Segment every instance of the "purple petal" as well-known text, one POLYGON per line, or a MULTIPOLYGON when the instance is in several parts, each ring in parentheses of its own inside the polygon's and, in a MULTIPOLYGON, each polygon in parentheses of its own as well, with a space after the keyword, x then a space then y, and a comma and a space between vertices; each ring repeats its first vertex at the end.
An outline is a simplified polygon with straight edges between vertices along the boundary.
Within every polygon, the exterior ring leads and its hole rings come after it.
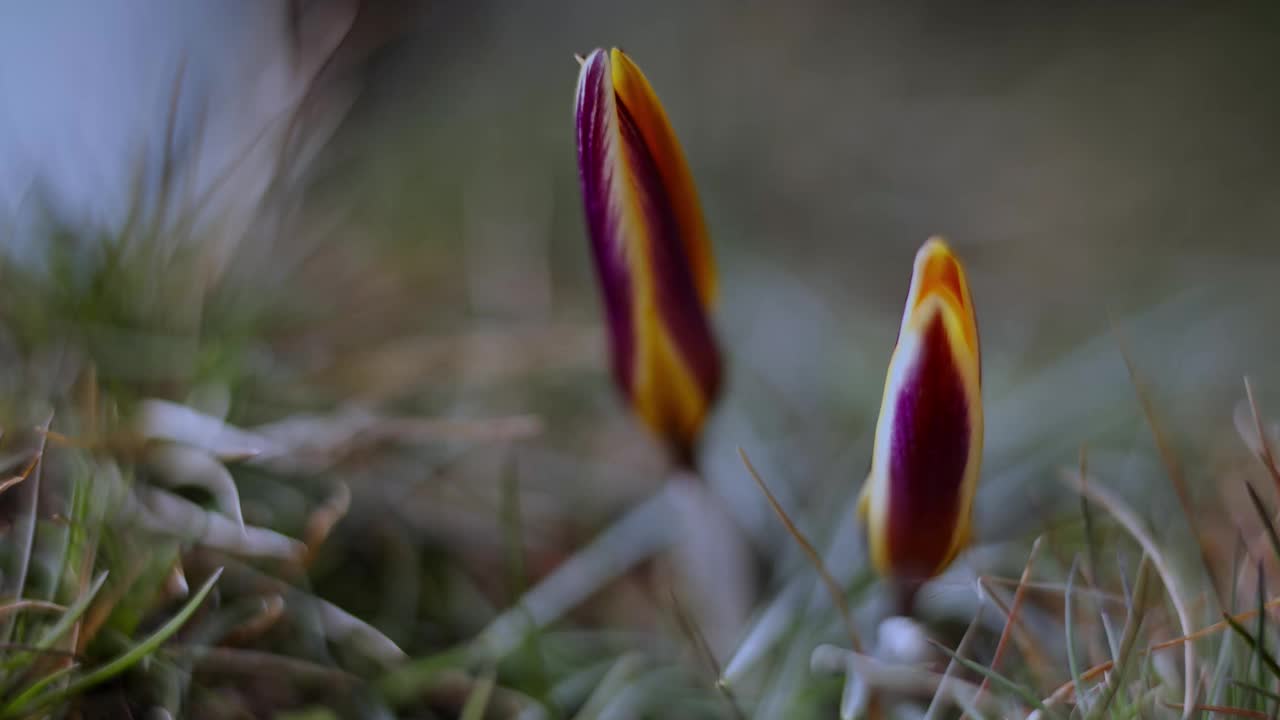
POLYGON ((906 578, 926 578, 932 576, 946 559, 961 517, 964 478, 970 455, 970 403, 961 371, 956 362, 941 313, 937 313, 921 331, 919 351, 896 400, 888 464, 889 494, 887 528, 888 553, 896 573, 906 578))
POLYGON ((635 344, 632 315, 632 284, 626 260, 622 220, 613 205, 612 184, 619 169, 612 148, 616 118, 616 104, 610 78, 609 53, 597 48, 584 61, 578 86, 576 120, 579 175, 589 237, 596 269, 602 290, 610 341, 612 365, 615 377, 622 388, 629 395, 632 384, 635 344))

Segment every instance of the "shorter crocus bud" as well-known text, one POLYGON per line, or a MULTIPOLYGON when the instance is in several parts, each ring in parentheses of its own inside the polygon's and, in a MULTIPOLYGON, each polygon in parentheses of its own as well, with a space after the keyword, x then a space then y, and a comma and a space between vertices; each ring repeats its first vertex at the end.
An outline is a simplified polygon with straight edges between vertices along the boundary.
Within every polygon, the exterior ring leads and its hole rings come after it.
POLYGON ((920 584, 942 572, 969 541, 971 512, 978 480, 983 438, 983 423, 978 329, 964 271, 945 241, 932 237, 918 252, 897 343, 889 365, 874 444, 872 467, 860 499, 859 512, 866 526, 871 559, 878 572, 895 583, 907 611, 920 584))
POLYGON ((577 89, 576 120, 579 172, 588 233, 605 308, 614 377, 639 418, 668 445, 677 461, 692 466, 696 443, 721 383, 721 360, 708 315, 715 292, 715 273, 709 239, 689 168, 660 103, 643 74, 622 51, 597 49, 583 60, 577 89))

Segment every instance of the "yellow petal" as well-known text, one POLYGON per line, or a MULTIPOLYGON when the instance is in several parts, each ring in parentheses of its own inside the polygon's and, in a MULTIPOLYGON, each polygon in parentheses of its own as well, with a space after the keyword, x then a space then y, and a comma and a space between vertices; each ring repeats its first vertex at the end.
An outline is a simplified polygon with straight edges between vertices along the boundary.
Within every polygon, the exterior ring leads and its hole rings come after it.
POLYGON ((717 281, 711 245, 695 184, 684 153, 656 94, 644 75, 625 53, 616 48, 611 51, 612 80, 619 102, 630 116, 650 150, 668 195, 683 244, 687 262, 692 272, 701 301, 705 307, 712 307, 715 298, 717 281))
POLYGON ((912 281, 903 318, 903 328, 909 324, 913 313, 926 301, 935 298, 944 303, 959 323, 959 329, 970 352, 976 355, 978 351, 978 332, 970 294, 965 274, 958 260, 945 240, 939 237, 932 237, 918 251, 915 261, 912 281))

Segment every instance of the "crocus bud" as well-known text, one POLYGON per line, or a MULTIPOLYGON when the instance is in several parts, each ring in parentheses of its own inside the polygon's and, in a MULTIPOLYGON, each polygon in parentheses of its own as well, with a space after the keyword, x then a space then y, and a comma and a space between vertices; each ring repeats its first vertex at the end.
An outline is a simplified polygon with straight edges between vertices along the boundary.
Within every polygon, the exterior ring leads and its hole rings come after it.
POLYGON ((696 442, 721 384, 721 360, 708 315, 715 292, 715 272, 709 239, 690 171, 660 103, 643 74, 621 50, 596 49, 582 63, 577 90, 576 122, 579 171, 587 228, 605 308, 614 377, 631 406, 642 421, 668 445, 677 461, 692 466, 696 442))
POLYGON ((896 582, 907 611, 918 585, 944 570, 970 539, 970 518, 979 472, 983 438, 983 422, 978 329, 963 268, 944 240, 932 237, 918 252, 897 343, 890 361, 875 438, 871 471, 861 496, 859 510, 866 527, 871 560, 880 574, 896 582))

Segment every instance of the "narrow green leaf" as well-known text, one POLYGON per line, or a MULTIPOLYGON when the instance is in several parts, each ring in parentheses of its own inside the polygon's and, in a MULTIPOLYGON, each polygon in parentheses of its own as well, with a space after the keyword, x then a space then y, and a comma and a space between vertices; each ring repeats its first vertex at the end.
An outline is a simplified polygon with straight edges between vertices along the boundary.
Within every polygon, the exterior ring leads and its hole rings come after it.
POLYGON ((421 694, 423 688, 430 687, 445 670, 464 668, 467 664, 468 656, 466 647, 458 647, 412 661, 392 671, 379 681, 377 686, 381 695, 393 706, 410 702, 421 694))
POLYGON ((48 674, 34 682, 19 694, 5 707, 23 707, 30 699, 35 697, 47 687, 68 676, 79 668, 79 664, 73 663, 66 667, 48 674))
POLYGON ((1222 614, 1224 619, 1238 635, 1240 635, 1259 655, 1270 671, 1279 678, 1280 676, 1280 666, 1265 648, 1259 648, 1253 636, 1238 622, 1227 613, 1222 614))
MULTIPOLYGON (((24 598, 35 540, 38 517, 37 510, 43 466, 43 458, 47 441, 47 432, 54 416, 52 411, 45 420, 36 453, 22 472, 23 479, 14 493, 19 496, 18 502, 26 506, 16 514, 7 541, 14 543, 12 556, 15 567, 4 569, 7 574, 6 582, 12 581, 12 596, 19 600, 24 598)), ((16 613, 0 621, 0 640, 6 644, 13 641, 18 619, 16 613)))
POLYGON ((1238 680, 1232 679, 1229 683, 1243 690, 1275 702, 1280 702, 1280 694, 1263 688, 1253 684, 1238 680))
POLYGON ((1278 534, 1270 515, 1266 508, 1264 503, 1250 482, 1245 481, 1246 488, 1254 508, 1262 522, 1267 533, 1268 538, 1277 557, 1280 558, 1280 534, 1278 534))
POLYGON ((40 638, 34 645, 34 651, 16 653, 0 664, 0 668, 10 670, 28 665, 32 660, 33 656, 50 648, 69 631, 84 613, 103 586, 109 574, 105 569, 97 576, 84 594, 76 600, 40 638))
POLYGON ((1216 667, 1209 688, 1208 696, 1214 704, 1231 704, 1236 690, 1227 680, 1227 676, 1233 665, 1232 661, 1236 655, 1233 645, 1234 635, 1229 632, 1222 637, 1222 642, 1219 646, 1216 667))
POLYGON ((1029 705, 1040 711, 1045 716, 1055 718, 1062 718, 1057 712, 1045 706, 1039 697, 1031 690, 1017 683, 996 671, 961 656, 942 644, 930 639, 929 642, 967 669, 985 676, 994 684, 1016 695, 1029 705))
POLYGON ((176 615, 148 637, 117 658, 76 679, 60 689, 21 703, 11 702, 0 710, 0 719, 29 714, 39 708, 56 703, 112 678, 129 669, 153 653, 188 621, 211 591, 223 571, 219 567, 176 615))
POLYGON ((1089 718, 1100 717, 1117 697, 1117 692, 1132 656, 1140 628, 1144 619, 1143 610, 1147 601, 1146 597, 1149 586, 1149 556, 1144 553, 1138 569, 1128 613, 1113 671, 1099 704, 1089 714, 1089 718))
POLYGON ((495 676, 491 670, 481 677, 465 702, 459 720, 483 720, 495 683, 495 676))
MULTIPOLYGON (((1257 586, 1258 608, 1256 638, 1257 646, 1261 652, 1267 652, 1266 633, 1266 582, 1264 565, 1260 558, 1257 564, 1257 586)), ((1267 683, 1260 664, 1258 670, 1257 684, 1261 686, 1267 683)))
POLYGON ((98 575, 84 594, 73 603, 59 619, 36 643, 36 649, 44 650, 49 648, 66 634, 86 611, 93 600, 104 585, 109 575, 109 571, 103 570, 98 575))
POLYGON ((1078 568, 1080 558, 1078 553, 1073 559, 1066 581, 1066 587, 1064 597, 1064 622, 1066 649, 1069 671, 1078 705, 1083 703, 1084 693, 1083 683, 1080 678, 1080 670, 1075 651, 1074 609, 1073 605, 1074 583, 1078 568))

